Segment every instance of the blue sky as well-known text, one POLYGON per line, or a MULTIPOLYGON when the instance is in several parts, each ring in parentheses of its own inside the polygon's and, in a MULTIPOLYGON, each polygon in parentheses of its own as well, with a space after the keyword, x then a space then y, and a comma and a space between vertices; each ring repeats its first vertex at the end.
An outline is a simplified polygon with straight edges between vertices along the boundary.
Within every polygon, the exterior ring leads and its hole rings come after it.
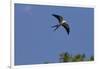
POLYGON ((21 4, 15 4, 15 65, 19 65, 34 64, 40 64, 48 61, 54 63, 59 62, 59 54, 63 52, 68 52, 73 55, 78 54, 83 54, 83 53, 88 57, 92 56, 94 53, 94 48, 93 50, 94 42, 94 37, 93 39, 94 34, 92 33, 94 33, 93 29, 94 25, 94 9, 92 8, 73 7, 68 7, 50 6, 37 5, 21 4), (54 29, 50 27, 58 23, 57 19, 52 16, 52 14, 57 14, 63 16, 64 18, 68 23, 70 27, 70 32, 68 37, 67 33, 63 27, 60 27, 58 30, 54 31, 53 31, 54 29))

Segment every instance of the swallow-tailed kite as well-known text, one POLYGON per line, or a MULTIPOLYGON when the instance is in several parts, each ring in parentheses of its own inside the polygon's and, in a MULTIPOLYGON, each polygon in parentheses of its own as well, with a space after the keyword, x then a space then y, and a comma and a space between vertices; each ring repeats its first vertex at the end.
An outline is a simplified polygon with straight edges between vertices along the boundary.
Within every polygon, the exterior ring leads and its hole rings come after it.
POLYGON ((64 27, 68 34, 69 36, 70 28, 68 24, 64 19, 62 16, 54 14, 51 15, 58 19, 59 23, 59 24, 52 26, 52 28, 57 27, 53 30, 57 30, 60 26, 64 27))

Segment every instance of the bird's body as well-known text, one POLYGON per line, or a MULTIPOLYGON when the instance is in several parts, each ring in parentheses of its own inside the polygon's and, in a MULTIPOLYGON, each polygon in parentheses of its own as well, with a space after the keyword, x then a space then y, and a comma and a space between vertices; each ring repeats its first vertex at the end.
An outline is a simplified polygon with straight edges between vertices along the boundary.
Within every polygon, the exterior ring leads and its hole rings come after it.
POLYGON ((57 27, 53 30, 57 30, 60 26, 64 27, 68 34, 69 36, 70 29, 68 23, 67 24, 66 20, 63 20, 65 19, 61 16, 55 14, 51 15, 55 17, 58 19, 59 22, 60 23, 54 26, 51 27, 57 27))

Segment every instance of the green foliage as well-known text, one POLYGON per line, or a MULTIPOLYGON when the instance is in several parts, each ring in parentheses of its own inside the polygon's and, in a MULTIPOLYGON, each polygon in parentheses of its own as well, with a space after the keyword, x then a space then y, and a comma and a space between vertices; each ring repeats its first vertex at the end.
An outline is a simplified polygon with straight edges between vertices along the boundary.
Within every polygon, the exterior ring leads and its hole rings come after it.
POLYGON ((94 56, 91 56, 90 59, 90 61, 94 61, 94 56))
MULTIPOLYGON (((88 61, 88 60, 85 55, 86 54, 78 54, 73 56, 71 55, 67 52, 63 53, 61 53, 60 56, 60 62, 75 62, 84 61, 88 61)), ((94 60, 94 56, 91 56, 89 59, 89 61, 93 61, 94 60)))
POLYGON ((65 53, 61 53, 60 56, 60 62, 70 62, 71 61, 71 57, 67 52, 65 53))
POLYGON ((72 60, 72 62, 84 61, 85 57, 84 53, 83 55, 79 54, 77 55, 75 55, 72 60))
MULTIPOLYGON (((74 62, 87 61, 94 61, 94 56, 92 56, 88 58, 87 58, 85 54, 80 54, 72 55, 67 52, 64 52, 60 54, 59 57, 59 62, 62 62, 60 63, 65 62, 74 62)), ((54 62, 48 61, 43 62, 46 64, 52 63, 54 62)))

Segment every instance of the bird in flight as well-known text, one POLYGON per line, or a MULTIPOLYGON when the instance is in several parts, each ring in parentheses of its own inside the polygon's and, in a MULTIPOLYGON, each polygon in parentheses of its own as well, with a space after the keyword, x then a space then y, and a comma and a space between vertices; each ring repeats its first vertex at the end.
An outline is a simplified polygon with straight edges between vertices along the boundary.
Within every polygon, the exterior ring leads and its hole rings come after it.
POLYGON ((58 19, 59 24, 52 26, 52 28, 57 27, 53 30, 57 30, 60 26, 64 27, 65 31, 66 30, 69 36, 70 28, 67 22, 66 23, 66 19, 65 21, 64 18, 62 16, 54 14, 51 15, 58 19))

